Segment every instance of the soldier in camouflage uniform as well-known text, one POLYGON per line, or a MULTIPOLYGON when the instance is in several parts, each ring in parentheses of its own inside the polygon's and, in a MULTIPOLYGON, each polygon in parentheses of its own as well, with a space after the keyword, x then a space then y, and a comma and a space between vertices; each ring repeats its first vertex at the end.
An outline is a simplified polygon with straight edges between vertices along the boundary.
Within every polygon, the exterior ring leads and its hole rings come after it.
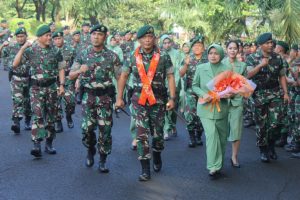
POLYGON ((63 29, 64 39, 64 43, 68 45, 71 45, 72 41, 72 35, 70 33, 70 27, 66 25, 66 27, 65 25, 63 29))
POLYGON ((75 49, 76 53, 76 55, 79 54, 80 46, 80 31, 74 31, 72 34, 72 39, 71 46, 75 49))
POLYGON ((82 30, 80 36, 80 46, 81 50, 83 50, 87 48, 91 43, 90 30, 90 24, 88 23, 83 23, 82 26, 82 30))
MULTIPOLYGON (((2 44, 6 41, 10 42, 9 41, 11 36, 11 32, 8 28, 8 24, 6 20, 2 20, 1 22, 0 33, 0 44, 2 44)), ((2 55, 1 62, 3 66, 5 71, 9 70, 9 56, 7 55, 3 56, 2 55)))
POLYGON ((46 138, 45 152, 51 154, 57 153, 52 144, 55 137, 55 132, 54 125, 57 109, 56 104, 57 106, 58 95, 62 95, 64 92, 64 72, 65 62, 63 62, 63 57, 59 49, 51 45, 51 36, 50 27, 47 25, 41 25, 38 29, 36 35, 38 38, 36 42, 31 45, 28 41, 20 49, 14 60, 13 65, 14 69, 20 67, 21 60, 25 57, 24 62, 29 62, 30 68, 31 79, 30 98, 33 115, 32 130, 32 140, 34 144, 31 154, 36 157, 42 157, 41 148, 41 141, 46 138), (56 80, 59 75, 60 84, 59 89, 56 80), (43 121, 47 119, 47 122, 43 121))
POLYGON ((162 166, 161 153, 164 148, 163 131, 164 120, 166 109, 169 110, 174 108, 175 102, 175 84, 173 68, 170 56, 165 52, 160 52, 155 43, 154 28, 148 24, 139 29, 137 36, 141 45, 140 48, 136 49, 134 55, 132 55, 129 63, 125 65, 118 83, 118 97, 115 107, 124 107, 123 94, 126 82, 131 73, 133 77, 133 94, 131 100, 133 108, 136 112, 134 116, 135 120, 137 136, 137 144, 138 158, 141 162, 142 172, 139 177, 139 181, 147 181, 151 178, 150 171, 150 161, 151 157, 149 139, 149 135, 153 136, 152 142, 153 168, 155 172, 159 172, 162 166), (168 102, 167 94, 166 79, 168 79, 169 89, 170 94, 168 102))
POLYGON ((65 73, 65 93, 63 97, 59 97, 58 106, 58 111, 56 121, 56 132, 61 132, 58 130, 63 130, 62 122, 61 121, 63 117, 63 115, 61 103, 62 99, 65 106, 65 110, 67 122, 67 124, 69 128, 73 128, 74 126, 72 118, 72 116, 75 112, 75 81, 69 79, 69 73, 74 60, 76 56, 76 53, 74 48, 64 42, 64 33, 61 31, 57 31, 53 33, 52 38, 55 46, 60 49, 61 52, 63 56, 63 60, 66 62, 65 73))
POLYGON ((84 89, 83 99, 82 103, 83 119, 81 128, 83 136, 82 143, 86 146, 88 150, 86 164, 87 167, 92 167, 94 163, 94 156, 96 152, 95 145, 97 144, 99 155, 100 153, 100 160, 98 168, 99 172, 108 174, 109 170, 106 166, 106 161, 107 155, 111 153, 112 141, 111 131, 113 123, 112 113, 113 111, 113 104, 115 96, 115 87, 113 84, 113 79, 118 77, 121 64, 117 54, 105 47, 105 42, 107 35, 107 28, 102 25, 95 25, 91 30, 91 40, 92 46, 90 46, 77 56, 70 73, 70 78, 73 79, 78 78, 84 89), (97 141, 95 131, 96 126, 98 126, 99 130, 98 144, 97 141))
POLYGON ((208 62, 207 58, 203 55, 204 51, 204 38, 201 36, 197 36, 191 40, 191 45, 192 53, 186 57, 182 64, 180 71, 180 76, 183 77, 185 76, 184 90, 186 91, 185 98, 186 105, 184 114, 187 122, 187 129, 189 133, 190 141, 188 146, 192 148, 197 146, 195 145, 203 145, 201 138, 203 130, 203 127, 200 120, 199 116, 197 116, 197 103, 198 97, 193 93, 192 88, 192 84, 193 80, 197 67, 201 64, 208 62))
POLYGON ((280 136, 282 115, 281 111, 282 101, 282 95, 280 91, 280 84, 284 93, 284 101, 290 101, 287 88, 285 73, 286 66, 281 56, 273 52, 273 48, 272 33, 264 33, 257 38, 257 42, 261 48, 257 52, 248 56, 247 60, 248 78, 250 78, 258 85, 253 95, 255 106, 255 110, 254 114, 255 118, 257 137, 257 146, 259 146, 261 154, 260 158, 262 162, 269 162, 270 158, 275 160, 278 158, 274 148, 275 142, 280 136))
POLYGON ((20 67, 12 69, 12 63, 16 55, 20 49, 25 43, 27 40, 27 33, 25 28, 18 28, 15 33, 17 42, 9 44, 7 41, 0 47, 0 54, 3 46, 7 46, 3 50, 2 56, 9 57, 9 63, 11 74, 11 82, 10 80, 13 105, 13 112, 12 116, 13 124, 11 127, 15 134, 20 134, 20 121, 25 115, 25 130, 31 130, 30 119, 31 121, 31 112, 29 94, 29 71, 30 67, 28 63, 23 61, 25 60, 23 57, 20 67))

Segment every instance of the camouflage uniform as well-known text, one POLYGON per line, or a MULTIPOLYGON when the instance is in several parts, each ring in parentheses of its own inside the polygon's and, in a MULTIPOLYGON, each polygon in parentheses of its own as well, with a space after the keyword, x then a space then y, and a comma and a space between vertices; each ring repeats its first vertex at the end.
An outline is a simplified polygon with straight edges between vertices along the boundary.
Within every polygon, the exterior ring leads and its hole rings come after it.
MULTIPOLYGON (((200 138, 203 131, 203 127, 200 120, 199 116, 197 116, 197 105, 198 97, 193 93, 192 88, 192 84, 193 80, 197 67, 201 64, 206 63, 208 62, 207 58, 202 58, 198 60, 193 53, 190 56, 190 60, 187 71, 185 76, 184 89, 186 91, 185 100, 186 104, 185 105, 185 110, 184 115, 187 122, 187 130, 190 132, 196 132, 200 133, 200 138)), ((183 66, 185 61, 183 61, 182 66, 183 66)))
MULTIPOLYGON (((269 58, 269 62, 268 66, 262 68, 252 79, 257 85, 257 87, 252 97, 253 97, 255 108, 254 116, 256 125, 257 139, 257 146, 262 147, 261 149, 273 144, 278 137, 280 136, 280 132, 282 124, 280 123, 283 118, 281 110, 282 102, 282 95, 280 92, 280 85, 278 80, 281 76, 285 76, 285 70, 286 68, 285 63, 281 57, 277 54, 272 52, 269 58)), ((262 51, 260 50, 255 53, 248 56, 246 64, 247 64, 248 71, 252 69, 256 66, 261 62, 263 58, 262 51)))
POLYGON ((33 43, 32 46, 26 49, 23 55, 26 58, 30 65, 31 81, 30 96, 31 106, 33 114, 32 131, 32 141, 39 141, 46 137, 50 139, 54 139, 55 135, 54 124, 57 111, 57 103, 58 99, 57 88, 56 80, 59 74, 59 70, 63 69, 65 65, 62 65, 63 57, 59 49, 53 46, 49 46, 48 48, 41 48, 37 43, 33 43), (48 123, 44 123, 44 119, 46 119, 48 123))
MULTIPOLYGON (((138 160, 146 160, 151 158, 151 156, 148 137, 151 133, 152 137, 152 149, 156 152, 160 152, 164 149, 163 130, 166 102, 167 104, 167 89, 165 83, 168 74, 173 74, 173 69, 171 60, 169 55, 165 52, 161 52, 159 62, 152 83, 152 87, 154 95, 156 99, 157 103, 151 106, 147 102, 145 106, 141 105, 138 103, 141 93, 142 88, 142 84, 136 65, 136 59, 134 55, 131 56, 130 62, 128 65, 124 65, 123 72, 131 73, 132 77, 134 91, 131 99, 133 110, 136 110, 136 115, 132 116, 135 118, 137 137, 138 160)), ((148 71, 153 54, 158 49, 155 49, 152 53, 148 54, 144 53, 141 48, 139 53, 143 54, 142 55, 143 63, 145 67, 146 72, 148 71)))
POLYGON ((87 48, 91 43, 90 35, 89 33, 87 34, 81 33, 80 36, 80 43, 79 47, 81 51, 87 49, 87 48))
POLYGON ((75 81, 69 79, 69 74, 72 65, 76 56, 76 53, 74 48, 69 45, 65 44, 60 50, 63 56, 63 60, 66 62, 65 73, 65 78, 66 76, 65 83, 65 92, 64 97, 59 97, 58 106, 58 111, 56 120, 58 121, 62 120, 63 116, 62 106, 61 105, 61 101, 63 100, 65 107, 65 112, 67 116, 71 116, 75 111, 75 81))
POLYGON ((82 105, 82 109, 83 119, 81 128, 83 136, 82 143, 89 149, 94 148, 97 142, 95 133, 94 131, 97 125, 99 129, 98 146, 99 155, 104 154, 106 155, 111 153, 112 139, 111 134, 111 130, 113 123, 112 110, 115 94, 115 87, 113 84, 113 79, 118 75, 121 65, 118 56, 113 52, 105 47, 99 52, 95 52, 92 46, 90 46, 79 55, 77 57, 72 67, 71 71, 75 71, 79 69, 81 65, 86 64, 89 68, 89 70, 79 76, 80 84, 84 87, 84 91, 82 105))
POLYGON ((32 117, 31 116, 31 111, 29 93, 29 71, 30 67, 28 63, 23 56, 20 66, 16 68, 12 69, 12 63, 15 57, 22 46, 18 43, 14 43, 3 49, 3 54, 2 52, 3 57, 9 57, 9 65, 10 69, 12 72, 12 78, 10 83, 11 85, 11 91, 13 103, 13 109, 12 120, 16 119, 21 120, 23 116, 23 115, 28 118, 32 117))
POLYGON ((66 34, 68 35, 64 35, 64 43, 68 45, 71 45, 72 41, 72 35, 70 34, 66 34))
MULTIPOLYGON (((8 55, 3 55, 1 59, 1 62, 4 68, 4 70, 9 70, 10 65, 9 67, 10 56, 8 55)), ((5 43, 3 42, 8 41, 9 36, 10 38, 11 32, 9 29, 8 32, 2 36, 0 38, 0 44, 5 43)), ((5 30, 6 29, 1 28, 0 31, 1 32, 5 30)))

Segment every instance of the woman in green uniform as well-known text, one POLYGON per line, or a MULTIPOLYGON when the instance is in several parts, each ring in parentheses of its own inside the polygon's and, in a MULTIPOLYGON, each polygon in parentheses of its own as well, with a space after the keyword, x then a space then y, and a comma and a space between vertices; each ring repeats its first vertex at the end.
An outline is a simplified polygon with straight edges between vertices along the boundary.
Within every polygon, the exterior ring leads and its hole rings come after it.
MULTIPOLYGON (((238 168, 240 167, 237 156, 240 145, 240 141, 242 133, 243 113, 243 97, 239 95, 234 95, 233 97, 229 99, 229 114, 228 118, 229 122, 230 134, 228 138, 228 141, 232 142, 232 150, 231 163, 233 167, 238 168)), ((243 62, 238 61, 237 56, 237 55, 239 51, 239 46, 238 42, 234 41, 229 41, 226 46, 227 57, 222 61, 224 65, 225 65, 230 68, 235 72, 244 76, 246 76, 247 75, 246 64, 243 62)))
POLYGON ((229 112, 228 99, 226 99, 231 97, 230 93, 219 100, 220 109, 220 113, 215 106, 210 109, 212 98, 209 94, 209 90, 206 84, 210 81, 216 76, 222 72, 228 70, 228 67, 224 65, 221 61, 224 57, 224 51, 220 45, 214 44, 207 49, 209 62, 201 65, 197 69, 193 81, 192 87, 193 91, 198 97, 203 99, 207 103, 201 104, 198 101, 197 110, 197 114, 200 118, 205 132, 206 140, 207 168, 209 171, 209 175, 211 179, 215 179, 219 177, 221 168, 222 168, 224 161, 225 148, 226 146, 229 129, 228 126, 228 110, 229 112))

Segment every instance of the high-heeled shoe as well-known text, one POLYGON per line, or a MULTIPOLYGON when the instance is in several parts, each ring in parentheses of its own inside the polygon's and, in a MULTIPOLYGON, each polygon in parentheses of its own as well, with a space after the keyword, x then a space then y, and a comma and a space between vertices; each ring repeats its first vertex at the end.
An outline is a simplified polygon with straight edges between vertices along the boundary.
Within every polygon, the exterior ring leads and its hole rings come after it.
POLYGON ((240 164, 238 163, 234 163, 232 159, 230 159, 232 167, 235 168, 240 168, 240 164))

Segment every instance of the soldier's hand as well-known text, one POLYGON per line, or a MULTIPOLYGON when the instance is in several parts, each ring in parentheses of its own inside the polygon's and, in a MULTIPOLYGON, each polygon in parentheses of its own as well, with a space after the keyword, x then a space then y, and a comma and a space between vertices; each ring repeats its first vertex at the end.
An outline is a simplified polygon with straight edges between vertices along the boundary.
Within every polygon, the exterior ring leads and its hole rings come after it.
POLYGON ((264 67, 268 66, 269 62, 269 58, 263 58, 260 64, 263 68, 264 67))
POLYGON ((81 73, 86 73, 84 72, 88 71, 88 69, 89 69, 87 65, 81 65, 80 69, 81 73))
POLYGON ((286 92, 284 95, 284 103, 290 103, 291 101, 289 96, 286 92))
POLYGON ((167 111, 171 110, 175 107, 175 103, 173 99, 170 99, 166 105, 166 109, 167 111))
POLYGON ((64 87, 63 85, 60 85, 58 93, 59 96, 63 96, 65 92, 64 87))
POLYGON ((6 40, 3 44, 3 46, 8 46, 9 44, 8 40, 7 42, 6 40))
POLYGON ((75 88, 76 92, 79 92, 80 86, 80 82, 78 78, 75 83, 75 88))
POLYGON ((115 109, 122 108, 126 107, 125 106, 125 104, 123 100, 123 99, 118 98, 116 101, 115 105, 115 109))
POLYGON ((185 65, 189 65, 190 61, 190 56, 188 54, 185 59, 185 65))
POLYGON ((31 46, 32 44, 28 41, 21 47, 24 49, 25 49, 31 46))

